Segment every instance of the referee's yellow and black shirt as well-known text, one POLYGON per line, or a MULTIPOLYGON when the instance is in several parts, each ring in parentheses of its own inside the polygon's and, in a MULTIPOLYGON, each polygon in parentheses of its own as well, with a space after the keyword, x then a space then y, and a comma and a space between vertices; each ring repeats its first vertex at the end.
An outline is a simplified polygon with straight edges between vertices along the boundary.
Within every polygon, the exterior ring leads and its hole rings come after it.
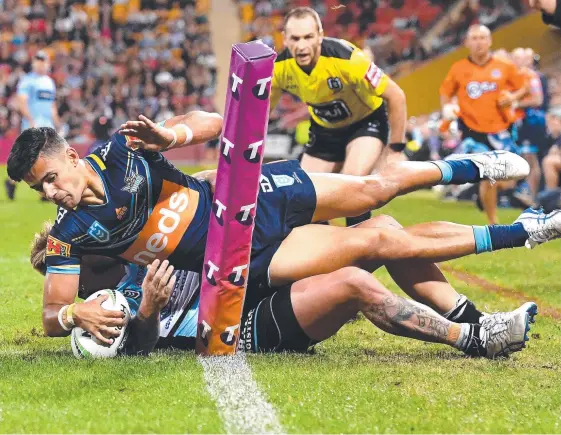
POLYGON ((286 48, 279 54, 275 63, 272 83, 271 108, 276 105, 283 91, 291 93, 307 104, 312 118, 319 125, 326 128, 339 128, 346 127, 361 120, 383 105, 382 96, 389 78, 357 47, 351 43, 341 39, 324 37, 321 48, 321 54, 316 65, 309 74, 303 71, 286 48))

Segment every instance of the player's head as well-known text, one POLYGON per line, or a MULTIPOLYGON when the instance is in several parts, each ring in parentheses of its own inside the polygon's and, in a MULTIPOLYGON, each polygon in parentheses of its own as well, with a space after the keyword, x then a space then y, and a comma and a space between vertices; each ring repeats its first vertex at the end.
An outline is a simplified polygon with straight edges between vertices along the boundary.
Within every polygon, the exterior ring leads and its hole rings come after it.
POLYGON ((470 52, 470 56, 475 57, 481 57, 489 54, 492 41, 491 34, 489 28, 483 25, 477 24, 469 27, 467 34, 465 43, 467 48, 470 52))
POLYGON ((375 57, 374 53, 369 45, 365 45, 363 49, 363 51, 366 56, 371 62, 375 62, 375 57))
POLYGON ((78 166, 83 165, 76 150, 68 146, 67 142, 52 128, 47 127, 25 129, 17 138, 8 157, 7 168, 9 177, 17 182, 24 180, 31 187, 56 204, 69 209, 73 208, 79 204, 83 193, 87 185, 87 181, 83 171, 78 166))
POLYGON ((308 7, 299 7, 289 11, 285 17, 284 22, 283 36, 285 45, 295 59, 298 65, 304 68, 312 68, 317 62, 321 53, 321 46, 323 38, 323 30, 320 18, 316 11, 308 7))
MULTIPOLYGON (((85 298, 96 291, 109 288, 115 288, 125 273, 123 263, 119 260, 97 255, 84 255, 81 260, 80 271, 80 282, 79 280, 80 297, 85 298)), ((30 261, 34 269, 44 276, 47 270, 46 263, 46 251, 48 243, 48 237, 52 227, 52 223, 45 222, 40 232, 35 234, 34 240, 31 245, 30 257, 30 261)))
POLYGON ((505 60, 510 60, 510 55, 506 49, 501 48, 499 49, 498 49, 493 52, 493 56, 500 59, 505 60))
POLYGON ((526 56, 525 49, 520 47, 518 47, 513 50, 511 54, 511 58, 513 62, 517 67, 518 68, 522 68, 526 66, 526 56))
POLYGON ((111 122, 108 118, 104 116, 100 116, 94 120, 92 128, 95 136, 97 140, 101 140, 105 141, 109 140, 111 135, 111 131, 112 127, 111 122))
POLYGON ((535 51, 531 48, 525 48, 524 51, 524 58, 525 66, 529 68, 534 68, 535 61, 536 55, 535 51))
POLYGON ((30 260, 32 265, 35 270, 43 275, 47 274, 46 273, 46 266, 45 259, 46 249, 48 241, 48 236, 52 228, 52 222, 46 221, 43 226, 43 227, 39 233, 36 233, 31 245, 30 260))
POLYGON ((44 75, 48 73, 50 68, 50 64, 48 55, 42 51, 38 51, 34 56, 32 62, 32 69, 36 74, 44 75))

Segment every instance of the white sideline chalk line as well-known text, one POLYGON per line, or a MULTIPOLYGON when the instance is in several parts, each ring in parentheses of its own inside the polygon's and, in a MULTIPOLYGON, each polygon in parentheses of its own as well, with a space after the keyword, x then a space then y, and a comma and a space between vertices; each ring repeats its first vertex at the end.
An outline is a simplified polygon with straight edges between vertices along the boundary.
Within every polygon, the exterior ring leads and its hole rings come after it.
POLYGON ((215 402, 227 433, 276 434, 282 434, 283 430, 274 408, 264 397, 254 379, 251 370, 246 361, 244 353, 240 352, 232 356, 198 357, 203 369, 208 392, 215 402))

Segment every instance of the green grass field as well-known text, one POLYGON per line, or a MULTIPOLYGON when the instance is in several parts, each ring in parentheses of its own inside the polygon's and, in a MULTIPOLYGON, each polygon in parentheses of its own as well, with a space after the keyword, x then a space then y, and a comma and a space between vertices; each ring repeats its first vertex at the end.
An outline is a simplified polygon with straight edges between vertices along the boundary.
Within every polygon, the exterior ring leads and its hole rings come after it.
MULTIPOLYGON (((480 308, 489 311, 514 309, 524 297, 539 301, 542 314, 531 332, 533 338, 525 351, 506 361, 472 360, 445 346, 428 344, 394 337, 377 330, 363 318, 345 326, 337 336, 317 346, 311 355, 249 355, 248 359, 259 387, 274 406, 284 430, 291 433, 437 433, 561 433, 561 284, 559 280, 561 261, 561 243, 555 242, 532 251, 520 249, 462 259, 448 264, 454 270, 468 272, 483 280, 475 286, 448 274, 458 290, 473 299, 480 308)), ((42 278, 31 269, 28 259, 29 244, 43 220, 56 218, 55 206, 41 202, 26 186, 19 186, 16 202, 9 202, 0 191, 1 238, 0 325, 0 432, 51 433, 222 433, 225 428, 205 387, 202 368, 193 353, 171 352, 156 353, 147 358, 124 358, 106 361, 79 361, 73 357, 68 339, 43 338, 41 324, 42 278)), ((420 192, 393 202, 383 210, 406 224, 432 220, 447 220, 470 224, 484 224, 483 215, 470 204, 441 203, 429 192, 420 192)), ((505 211, 500 215, 504 222, 514 220, 516 211, 505 211)), ((376 275, 392 289, 398 291, 383 271, 376 275)))

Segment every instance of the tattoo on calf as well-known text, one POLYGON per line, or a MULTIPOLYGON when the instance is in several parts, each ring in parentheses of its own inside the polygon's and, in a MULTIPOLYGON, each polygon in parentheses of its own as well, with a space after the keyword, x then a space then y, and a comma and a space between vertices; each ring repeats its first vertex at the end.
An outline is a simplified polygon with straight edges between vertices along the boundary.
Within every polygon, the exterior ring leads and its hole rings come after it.
POLYGON ((401 335, 406 335, 421 339, 431 337, 437 339, 437 341, 445 341, 448 337, 451 323, 443 318, 440 318, 432 312, 413 302, 393 294, 386 297, 379 303, 370 304, 363 314, 376 324, 389 332, 401 335))

